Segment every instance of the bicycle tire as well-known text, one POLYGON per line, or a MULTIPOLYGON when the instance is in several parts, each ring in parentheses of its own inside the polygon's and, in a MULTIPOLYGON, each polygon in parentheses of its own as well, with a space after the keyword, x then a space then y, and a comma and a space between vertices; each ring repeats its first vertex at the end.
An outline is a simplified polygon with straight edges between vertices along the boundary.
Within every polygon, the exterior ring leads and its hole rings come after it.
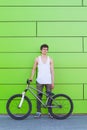
POLYGON ((72 99, 68 96, 64 94, 58 94, 54 95, 51 99, 50 97, 48 110, 51 115, 52 116, 54 117, 52 118, 61 119, 59 120, 65 119, 69 117, 73 111, 73 104, 72 99))
POLYGON ((12 118, 16 120, 22 120, 28 117, 31 112, 32 108, 32 105, 30 99, 26 96, 24 96, 24 100, 21 108, 18 108, 18 106, 22 96, 22 94, 18 94, 14 95, 8 99, 6 106, 6 108, 8 115, 12 118))

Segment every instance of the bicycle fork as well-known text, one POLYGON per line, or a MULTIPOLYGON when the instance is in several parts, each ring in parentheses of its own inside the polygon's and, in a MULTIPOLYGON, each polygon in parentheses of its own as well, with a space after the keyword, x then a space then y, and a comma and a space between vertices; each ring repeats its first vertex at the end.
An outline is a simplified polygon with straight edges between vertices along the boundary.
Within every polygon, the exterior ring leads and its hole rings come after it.
POLYGON ((22 105, 24 100, 25 95, 25 91, 21 93, 23 94, 22 95, 18 108, 21 108, 22 105))

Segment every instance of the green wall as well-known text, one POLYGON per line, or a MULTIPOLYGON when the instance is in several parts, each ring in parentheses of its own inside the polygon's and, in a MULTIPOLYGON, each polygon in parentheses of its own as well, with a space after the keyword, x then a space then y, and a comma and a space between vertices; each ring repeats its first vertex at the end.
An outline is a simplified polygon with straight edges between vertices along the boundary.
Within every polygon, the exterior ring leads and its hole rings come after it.
MULTIPOLYGON (((53 91, 56 93, 64 93, 68 95, 73 99, 74 105, 74 114, 79 113, 87 113, 87 0, 42 0, 44 1, 38 0, 0 0, 0 107, 0 114, 6 113, 6 103, 8 98, 13 94, 22 92, 26 85, 26 80, 30 75, 32 67, 35 57, 39 55, 39 48, 42 43, 47 43, 50 47, 49 51, 49 55, 54 59, 55 75, 55 88, 53 91)), ((32 95, 27 95, 32 99, 33 105, 33 114, 36 110, 36 104, 35 100, 32 95)), ((35 79, 36 75, 35 75, 33 84, 35 87, 35 79)), ((42 111, 45 113, 48 111, 43 109, 42 111)))

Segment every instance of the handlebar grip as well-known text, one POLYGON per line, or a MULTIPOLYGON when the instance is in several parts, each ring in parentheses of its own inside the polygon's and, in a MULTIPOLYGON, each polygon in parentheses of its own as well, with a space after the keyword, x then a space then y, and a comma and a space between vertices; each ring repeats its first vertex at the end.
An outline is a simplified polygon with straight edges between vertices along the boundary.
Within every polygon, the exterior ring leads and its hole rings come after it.
POLYGON ((33 81, 28 79, 27 79, 27 84, 31 84, 29 83, 33 81))

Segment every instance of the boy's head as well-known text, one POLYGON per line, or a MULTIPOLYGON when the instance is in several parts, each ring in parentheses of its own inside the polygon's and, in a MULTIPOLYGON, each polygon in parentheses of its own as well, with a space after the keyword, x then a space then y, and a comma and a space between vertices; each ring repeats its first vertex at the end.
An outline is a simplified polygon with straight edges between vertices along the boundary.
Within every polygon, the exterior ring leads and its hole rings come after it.
POLYGON ((40 48, 40 50, 44 49, 45 47, 48 51, 49 47, 47 44, 46 44, 42 44, 40 48))

